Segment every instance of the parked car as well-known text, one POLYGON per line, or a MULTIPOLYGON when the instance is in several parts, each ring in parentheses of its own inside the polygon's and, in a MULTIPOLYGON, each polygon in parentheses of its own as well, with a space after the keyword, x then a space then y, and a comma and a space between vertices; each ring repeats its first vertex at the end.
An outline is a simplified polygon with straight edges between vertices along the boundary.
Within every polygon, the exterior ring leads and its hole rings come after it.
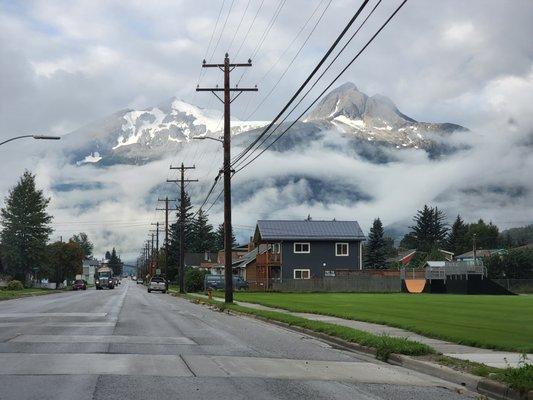
POLYGON ((148 285, 148 293, 150 293, 153 291, 161 291, 162 293, 166 293, 167 289, 167 283, 164 278, 158 277, 152 277, 148 285))
MULTIPOLYGON (((221 290, 225 289, 225 279, 224 275, 205 275, 204 280, 204 290, 211 288, 215 290, 221 290)), ((243 290, 248 289, 248 282, 241 278, 237 276, 233 276, 233 288, 236 290, 243 290)))
POLYGON ((137 284, 143 284, 143 280, 141 278, 137 278, 136 281, 137 284))
POLYGON ((86 290, 87 288, 86 282, 82 280, 75 280, 72 285, 72 290, 86 290))

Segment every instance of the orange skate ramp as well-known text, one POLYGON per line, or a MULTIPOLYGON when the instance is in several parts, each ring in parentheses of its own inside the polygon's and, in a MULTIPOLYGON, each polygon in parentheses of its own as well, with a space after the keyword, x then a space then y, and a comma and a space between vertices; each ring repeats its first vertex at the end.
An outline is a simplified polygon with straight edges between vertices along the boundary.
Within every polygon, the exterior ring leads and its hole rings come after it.
POLYGON ((426 281, 425 279, 405 279, 404 281, 407 289, 409 293, 422 293, 425 287, 426 281))

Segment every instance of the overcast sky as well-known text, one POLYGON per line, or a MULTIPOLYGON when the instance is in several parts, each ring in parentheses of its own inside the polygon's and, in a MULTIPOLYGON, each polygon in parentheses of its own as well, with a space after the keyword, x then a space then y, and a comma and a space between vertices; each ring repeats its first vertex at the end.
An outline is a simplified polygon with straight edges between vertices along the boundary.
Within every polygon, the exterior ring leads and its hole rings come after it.
MULTIPOLYGON (((121 109, 151 107, 173 96, 203 107, 221 107, 208 93, 195 93, 195 86, 221 84, 221 73, 213 69, 201 75, 201 59, 219 63, 228 49, 231 57, 241 48, 236 61, 243 61, 255 54, 253 65, 245 74, 240 85, 259 85, 258 94, 245 94, 233 104, 234 115, 243 119, 269 93, 293 58, 323 11, 323 18, 276 88, 251 118, 265 120, 271 119, 320 58, 361 2, 344 0, 301 0, 265 0, 258 13, 261 0, 168 0, 149 1, 0 0, 0 139, 27 133, 52 133, 62 135, 121 109), (279 10, 279 15, 266 35, 269 23, 279 10), (213 32, 221 5, 222 11, 217 29, 213 32), (256 19, 247 37, 247 32, 256 13, 256 19)), ((459 123, 485 135, 498 135, 512 128, 528 135, 533 125, 533 3, 529 0, 410 0, 393 21, 339 82, 351 81, 369 95, 380 93, 390 97, 404 113, 418 120, 459 123)), ((45 169, 47 161, 37 157, 27 145, 22 164, 13 149, 0 148, 4 165, 13 166, 0 175, 1 194, 13 185, 24 167, 45 169)), ((375 15, 339 61, 339 67, 351 58, 398 4, 399 0, 384 0, 375 15)), ((509 161, 509 172, 531 175, 531 171, 514 171, 518 167, 509 161)), ((234 71, 232 79, 239 80, 241 72, 234 71)), ((44 172, 41 183, 50 185, 44 172)), ((532 211, 525 205, 520 212, 532 211)))

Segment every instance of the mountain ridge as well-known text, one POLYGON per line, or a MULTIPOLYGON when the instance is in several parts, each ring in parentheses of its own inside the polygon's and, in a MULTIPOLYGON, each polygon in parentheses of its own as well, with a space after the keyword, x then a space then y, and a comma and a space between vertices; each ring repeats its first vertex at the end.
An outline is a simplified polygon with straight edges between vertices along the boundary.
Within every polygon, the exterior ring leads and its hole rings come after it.
MULTIPOLYGON (((72 153, 71 161, 79 165, 89 163, 104 165, 120 163, 136 164, 162 158, 165 154, 172 153, 191 142, 194 137, 210 136, 222 131, 222 115, 220 111, 201 108, 172 96, 156 106, 140 110, 126 108, 68 134, 65 138, 71 145, 69 149, 72 153)), ((305 142, 306 132, 313 136, 312 132, 334 130, 358 142, 366 141, 375 146, 384 146, 398 149, 411 148, 431 151, 452 131, 468 131, 464 127, 450 123, 436 123, 420 122, 402 113, 389 97, 379 94, 370 96, 359 90, 353 82, 347 82, 326 94, 304 119, 298 123, 299 140, 305 142)), ((267 125, 269 121, 242 121, 233 117, 232 122, 232 135, 246 135, 267 125)), ((290 135, 290 131, 283 139, 290 135)))

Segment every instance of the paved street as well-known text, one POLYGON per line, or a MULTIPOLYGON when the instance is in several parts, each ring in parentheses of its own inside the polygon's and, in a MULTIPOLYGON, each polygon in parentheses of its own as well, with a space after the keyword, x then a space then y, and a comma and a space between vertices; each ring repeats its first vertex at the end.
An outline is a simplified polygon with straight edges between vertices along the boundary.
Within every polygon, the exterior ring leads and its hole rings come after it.
POLYGON ((0 302, 0 399, 208 399, 464 399, 472 396, 457 393, 454 385, 417 373, 333 348, 313 338, 249 318, 228 315, 167 295, 147 293, 144 287, 127 280, 115 290, 72 292, 0 302))

